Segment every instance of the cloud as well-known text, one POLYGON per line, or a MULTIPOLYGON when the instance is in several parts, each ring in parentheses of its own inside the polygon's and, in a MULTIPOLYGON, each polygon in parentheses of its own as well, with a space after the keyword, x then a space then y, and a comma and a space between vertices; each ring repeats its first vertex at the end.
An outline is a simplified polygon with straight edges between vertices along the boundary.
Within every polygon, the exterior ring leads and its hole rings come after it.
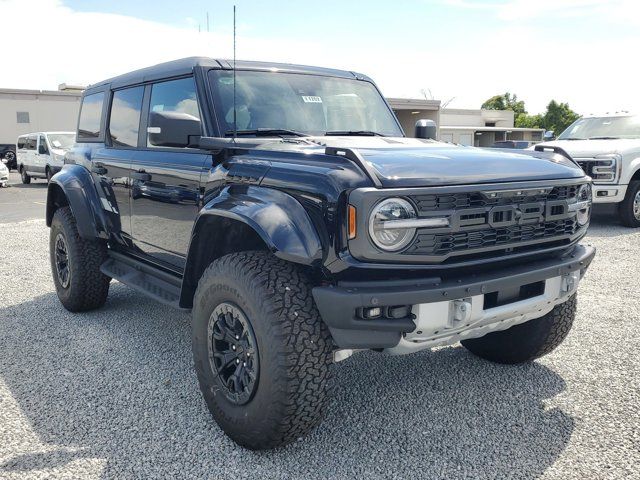
MULTIPOLYGON (((609 8, 605 23, 596 33, 585 32, 559 40, 552 34, 542 32, 529 15, 543 16, 560 12, 564 15, 591 15, 592 20, 602 18, 593 12, 605 7, 589 0, 561 1, 539 0, 534 3, 510 0, 496 7, 497 1, 478 2, 456 0, 447 2, 457 8, 480 8, 505 19, 478 31, 470 31, 460 38, 442 38, 426 47, 409 44, 402 38, 390 38, 384 48, 363 48, 361 43, 342 42, 339 34, 312 40, 293 38, 261 38, 248 26, 239 32, 237 58, 317 65, 363 72, 374 78, 385 95, 422 98, 421 89, 429 88, 439 99, 456 98, 451 107, 478 108, 485 99, 506 91, 514 92, 525 101, 530 112, 542 111, 550 99, 568 102, 581 113, 625 109, 640 109, 640 98, 637 94, 637 72, 632 52, 640 51, 640 36, 632 28, 628 34, 617 33, 610 23, 626 21, 620 8, 609 8), (521 9, 534 11, 523 16, 521 9)), ((14 65, 0 76, 1 87, 53 89, 60 83, 87 85, 124 72, 173 59, 197 55, 225 58, 232 57, 232 37, 227 33, 201 33, 181 19, 182 28, 121 15, 77 12, 54 0, 0 0, 0 16, 3 20, 1 53, 4 65, 14 65), (26 11, 33 12, 26 27, 24 21, 26 11)), ((612 0, 608 5, 638 9, 630 1, 612 0)), ((579 33, 580 19, 567 20, 579 33)))

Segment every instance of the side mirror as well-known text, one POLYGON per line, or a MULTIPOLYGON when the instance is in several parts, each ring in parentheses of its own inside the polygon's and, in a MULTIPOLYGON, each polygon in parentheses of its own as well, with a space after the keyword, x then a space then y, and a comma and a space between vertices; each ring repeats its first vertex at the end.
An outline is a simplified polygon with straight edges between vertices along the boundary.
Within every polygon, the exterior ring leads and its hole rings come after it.
POLYGON ((47 152, 46 146, 41 144, 40 144, 38 149, 38 153, 41 154, 46 154, 47 152))
POLYGON ((437 134, 437 129, 436 124, 433 120, 425 119, 421 119, 416 122, 415 127, 415 138, 428 139, 436 140, 437 134))
POLYGON ((166 111, 150 112, 147 131, 150 144, 155 146, 164 147, 183 147, 196 146, 201 135, 201 121, 196 117, 187 113, 166 111))
POLYGON ((544 136, 543 135, 544 140, 551 140, 555 139, 554 131, 545 131, 544 136))

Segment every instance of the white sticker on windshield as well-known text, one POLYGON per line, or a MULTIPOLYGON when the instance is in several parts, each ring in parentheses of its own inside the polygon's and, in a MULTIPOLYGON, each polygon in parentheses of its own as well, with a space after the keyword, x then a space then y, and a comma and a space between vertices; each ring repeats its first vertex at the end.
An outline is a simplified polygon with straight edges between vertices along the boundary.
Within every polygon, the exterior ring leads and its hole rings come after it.
POLYGON ((322 103, 322 101, 321 97, 317 96, 302 96, 303 101, 306 103, 322 103))
POLYGON ((60 141, 56 140, 53 140, 52 143, 55 148, 61 148, 62 145, 60 141))

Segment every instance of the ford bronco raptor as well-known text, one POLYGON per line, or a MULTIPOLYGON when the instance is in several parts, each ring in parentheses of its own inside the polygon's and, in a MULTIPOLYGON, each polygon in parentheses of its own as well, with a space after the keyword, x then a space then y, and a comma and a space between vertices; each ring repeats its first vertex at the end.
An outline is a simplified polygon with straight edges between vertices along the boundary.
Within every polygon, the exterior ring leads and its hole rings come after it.
POLYGON ((236 442, 253 450, 275 447, 301 437, 320 422, 328 400, 333 364, 362 349, 402 355, 458 342, 480 357, 499 363, 525 363, 552 351, 567 335, 575 316, 577 286, 596 252, 578 243, 588 229, 591 207, 591 179, 569 158, 553 152, 505 152, 459 147, 424 139, 406 138, 398 121, 372 80, 353 72, 290 65, 189 58, 151 67, 98 83, 84 91, 75 146, 65 155, 65 167, 51 179, 45 219, 50 229, 50 258, 56 291, 64 307, 73 313, 103 307, 113 278, 165 304, 192 311, 192 343, 195 368, 205 402, 219 426, 236 442))

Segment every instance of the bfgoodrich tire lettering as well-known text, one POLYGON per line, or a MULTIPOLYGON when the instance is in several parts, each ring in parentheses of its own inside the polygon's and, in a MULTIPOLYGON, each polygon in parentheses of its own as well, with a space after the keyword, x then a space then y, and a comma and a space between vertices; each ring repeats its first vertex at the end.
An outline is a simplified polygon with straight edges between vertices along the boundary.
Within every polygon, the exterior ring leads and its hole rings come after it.
POLYGON ((557 306, 550 312, 542 317, 512 327, 506 330, 491 333, 479 338, 461 341, 463 346, 476 355, 485 359, 498 363, 513 364, 531 361, 549 353, 562 343, 572 327, 577 306, 577 299, 575 294, 565 302, 557 306))
POLYGON ((58 297, 65 308, 73 312, 86 311, 101 307, 105 302, 108 294, 110 278, 101 273, 100 266, 105 260, 107 256, 107 246, 103 241, 84 239, 79 235, 75 219, 69 207, 63 207, 55 211, 52 221, 50 232, 50 256, 53 279, 58 297), (64 273, 60 276, 60 258, 66 256, 66 269, 61 269, 64 273), (65 250, 64 255, 55 253, 60 250, 65 250))
POLYGON ((273 448, 290 442, 306 434, 321 421, 328 399, 331 381, 332 345, 328 329, 321 320, 312 297, 308 281, 304 273, 294 265, 280 260, 267 252, 246 252, 227 255, 213 262, 200 279, 194 299, 192 333, 194 363, 201 389, 208 407, 215 420, 228 436, 241 445, 251 449, 273 448), (230 399, 210 359, 209 323, 212 312, 221 304, 236 305, 245 315, 255 336, 259 358, 259 370, 256 386, 250 399, 245 402, 235 402, 230 399))

